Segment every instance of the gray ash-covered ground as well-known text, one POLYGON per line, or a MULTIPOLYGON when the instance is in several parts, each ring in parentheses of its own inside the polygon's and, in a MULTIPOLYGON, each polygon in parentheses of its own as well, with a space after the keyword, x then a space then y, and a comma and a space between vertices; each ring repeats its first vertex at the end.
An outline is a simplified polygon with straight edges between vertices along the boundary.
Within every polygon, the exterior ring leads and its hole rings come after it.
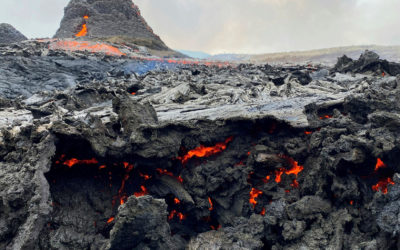
POLYGON ((223 67, 189 64, 173 64, 163 61, 161 70, 147 71, 151 60, 138 61, 129 55, 119 57, 98 53, 49 49, 49 42, 29 41, 0 48, 1 89, 0 110, 0 249, 395 249, 399 249, 400 211, 400 138, 400 77, 385 71, 385 63, 367 53, 357 62, 341 59, 335 69, 302 66, 232 65, 223 67))

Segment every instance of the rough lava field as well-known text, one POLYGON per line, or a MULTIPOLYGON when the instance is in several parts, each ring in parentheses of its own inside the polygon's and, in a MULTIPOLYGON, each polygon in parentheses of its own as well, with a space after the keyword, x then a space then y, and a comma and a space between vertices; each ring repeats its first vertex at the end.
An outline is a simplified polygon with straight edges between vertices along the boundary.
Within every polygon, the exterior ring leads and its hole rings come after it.
MULTIPOLYGON (((272 66, 265 64, 242 64, 200 61, 184 58, 164 58, 153 55, 141 45, 125 44, 95 39, 89 35, 91 26, 88 22, 86 35, 77 37, 4 42, 0 47, 0 249, 275 249, 400 249, 400 64, 382 60, 373 51, 366 51, 356 61, 343 55, 334 67, 319 65, 272 66)), ((106 1, 87 0, 88 10, 75 14, 83 17, 95 13, 96 8, 103 9, 106 1)), ((67 22, 75 24, 75 35, 82 31, 83 23, 67 22)), ((136 6, 120 5, 136 10, 136 6)), ((74 12, 67 8, 67 16, 74 12)))

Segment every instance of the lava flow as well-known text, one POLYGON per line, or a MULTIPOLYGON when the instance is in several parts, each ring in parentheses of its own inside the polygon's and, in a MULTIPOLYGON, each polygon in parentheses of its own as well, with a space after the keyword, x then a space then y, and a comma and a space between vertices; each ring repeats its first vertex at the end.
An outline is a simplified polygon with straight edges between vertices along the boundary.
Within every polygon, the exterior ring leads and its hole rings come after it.
POLYGON ((381 168, 385 168, 387 167, 385 163, 379 158, 377 158, 377 162, 375 166, 375 172, 377 171, 381 168))
POLYGON ((104 53, 107 55, 120 56, 125 55, 127 54, 123 53, 117 48, 107 44, 84 41, 58 41, 50 42, 49 49, 55 50, 76 51, 88 51, 94 53, 104 53))
POLYGON ((188 160, 195 156, 200 158, 204 157, 208 157, 216 154, 221 152, 225 150, 227 146, 227 144, 233 140, 233 136, 232 136, 228 138, 223 142, 219 142, 215 146, 207 147, 203 146, 205 145, 200 145, 200 146, 188 152, 184 156, 180 157, 177 157, 182 163, 183 164, 187 163, 188 160))
POLYGON ((252 188, 250 192, 250 197, 249 202, 253 205, 253 209, 257 203, 257 201, 255 199, 263 193, 262 191, 254 188, 252 188))
MULTIPOLYGON (((85 22, 82 26, 81 30, 74 36, 78 37, 82 37, 86 36, 88 31, 87 29, 87 25, 85 22)), ((89 17, 87 15, 83 17, 86 21, 89 17)))
POLYGON ((60 160, 56 161, 56 164, 60 164, 61 161, 63 161, 62 164, 71 168, 73 166, 79 164, 98 164, 98 161, 94 158, 87 160, 80 160, 76 158, 72 158, 64 161, 65 155, 61 155, 60 160))
POLYGON ((381 179, 377 184, 372 186, 372 189, 377 192, 378 191, 380 190, 383 194, 387 194, 388 192, 388 186, 389 184, 393 185, 395 184, 392 179, 393 178, 388 177, 387 178, 381 179))

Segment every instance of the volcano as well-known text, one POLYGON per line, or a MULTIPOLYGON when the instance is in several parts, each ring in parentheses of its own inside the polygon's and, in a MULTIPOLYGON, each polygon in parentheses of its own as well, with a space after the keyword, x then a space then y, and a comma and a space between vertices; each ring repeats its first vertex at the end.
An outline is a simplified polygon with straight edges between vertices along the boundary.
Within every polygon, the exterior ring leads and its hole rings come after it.
POLYGON ((132 43, 154 49, 161 50, 168 50, 168 48, 162 40, 153 31, 142 16, 138 7, 130 0, 90 0, 76 1, 72 0, 64 10, 65 13, 60 26, 53 38, 76 38, 113 41, 128 43, 132 43))

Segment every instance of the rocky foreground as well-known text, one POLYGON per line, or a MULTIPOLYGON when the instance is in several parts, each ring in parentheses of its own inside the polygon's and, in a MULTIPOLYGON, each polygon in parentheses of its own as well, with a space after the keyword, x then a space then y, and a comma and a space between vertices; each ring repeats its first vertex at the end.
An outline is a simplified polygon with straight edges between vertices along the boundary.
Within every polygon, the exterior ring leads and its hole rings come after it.
POLYGON ((180 62, 172 60, 155 60, 118 47, 119 54, 90 49, 68 49, 55 41, 29 41, 0 48, 0 249, 398 249, 400 225, 400 138, 400 86, 399 65, 381 60, 372 52, 367 52, 356 61, 343 57, 333 69, 320 66, 214 65, 204 62, 180 62))

